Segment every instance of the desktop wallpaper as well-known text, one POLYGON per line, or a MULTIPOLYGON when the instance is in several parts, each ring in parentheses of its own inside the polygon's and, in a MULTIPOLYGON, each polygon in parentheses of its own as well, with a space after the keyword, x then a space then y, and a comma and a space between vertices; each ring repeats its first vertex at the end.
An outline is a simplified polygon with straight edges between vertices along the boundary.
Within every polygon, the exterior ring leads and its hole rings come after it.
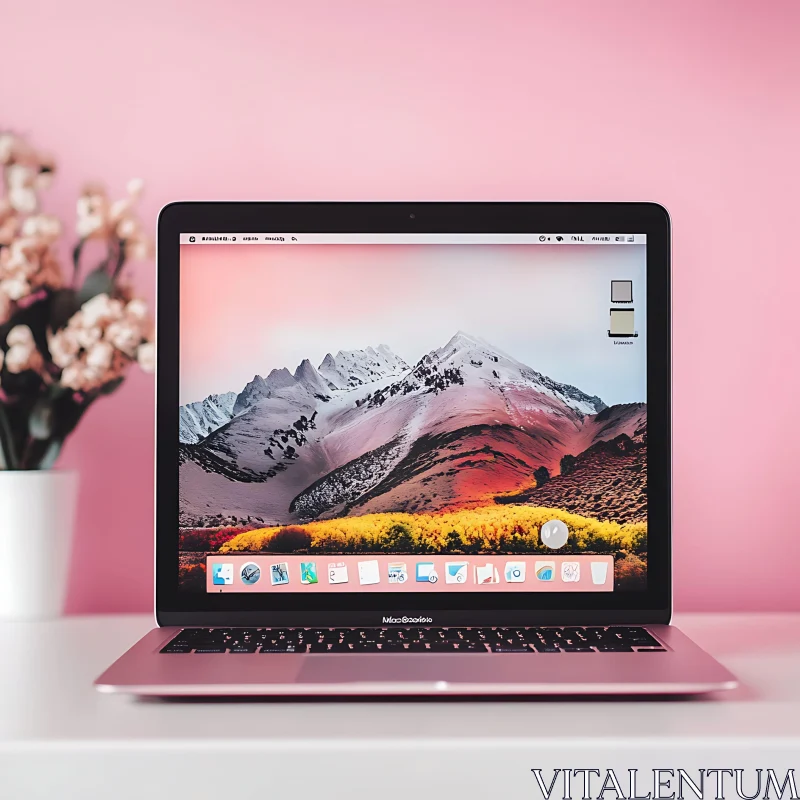
POLYGON ((569 538, 559 553, 613 554, 616 589, 636 590, 646 586, 647 504, 646 308, 636 303, 636 338, 610 337, 611 281, 628 281, 634 298, 644 298, 645 246, 463 245, 181 245, 180 576, 184 589, 205 590, 205 558, 218 554, 530 554, 550 552, 540 541, 540 527, 554 517, 568 524, 569 538))

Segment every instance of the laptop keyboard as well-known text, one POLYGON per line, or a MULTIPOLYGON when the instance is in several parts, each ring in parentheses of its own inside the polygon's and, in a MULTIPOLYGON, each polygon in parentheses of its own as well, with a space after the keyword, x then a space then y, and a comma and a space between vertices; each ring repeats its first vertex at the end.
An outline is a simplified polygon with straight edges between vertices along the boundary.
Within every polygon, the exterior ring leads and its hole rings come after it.
POLYGON ((665 648, 645 628, 616 626, 608 627, 593 626, 589 627, 415 628, 411 627, 373 628, 185 628, 162 649, 161 653, 229 653, 233 654, 280 653, 362 653, 368 652, 417 653, 467 652, 474 653, 574 653, 609 652, 665 652, 665 648))

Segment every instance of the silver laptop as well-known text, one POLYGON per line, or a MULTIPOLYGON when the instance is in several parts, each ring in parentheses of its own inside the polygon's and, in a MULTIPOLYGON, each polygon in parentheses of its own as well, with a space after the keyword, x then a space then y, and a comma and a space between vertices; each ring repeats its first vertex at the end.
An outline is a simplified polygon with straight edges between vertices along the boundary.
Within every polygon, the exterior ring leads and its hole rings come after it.
POLYGON ((482 695, 698 693, 734 687, 735 678, 671 625, 670 484, 670 226, 665 209, 644 203, 175 203, 161 211, 158 230, 156 627, 96 680, 99 691, 155 695, 482 695))

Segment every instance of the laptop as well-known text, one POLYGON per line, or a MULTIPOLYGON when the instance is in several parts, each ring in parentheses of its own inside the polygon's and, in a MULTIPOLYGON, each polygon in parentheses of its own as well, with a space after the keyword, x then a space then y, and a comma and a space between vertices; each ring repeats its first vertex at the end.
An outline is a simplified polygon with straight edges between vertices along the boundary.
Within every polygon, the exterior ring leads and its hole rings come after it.
POLYGON ((158 223, 156 502, 156 626, 95 681, 99 691, 145 695, 415 695, 686 694, 733 688, 737 680, 671 624, 670 222, 664 207, 647 203, 179 203, 163 208, 158 223))

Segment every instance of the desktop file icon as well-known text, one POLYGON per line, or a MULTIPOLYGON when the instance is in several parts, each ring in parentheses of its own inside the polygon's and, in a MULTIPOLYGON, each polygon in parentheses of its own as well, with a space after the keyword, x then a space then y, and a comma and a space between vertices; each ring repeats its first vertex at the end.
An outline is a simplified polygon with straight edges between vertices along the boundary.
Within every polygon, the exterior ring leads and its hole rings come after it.
POLYGON ((485 565, 475 567, 475 581, 477 585, 496 584, 500 582, 498 568, 489 562, 485 565))
POLYGON ((212 566, 212 581, 213 585, 233 585, 233 563, 214 563, 212 566))
POLYGON ((400 562, 393 562, 388 565, 388 582, 391 584, 402 584, 406 582, 408 578, 407 566, 406 563, 400 562))
POLYGON ((468 562, 446 562, 445 567, 445 576, 447 584, 464 584, 467 582, 468 572, 468 562))
POLYGON ((316 562, 301 562, 300 566, 301 578, 301 584, 307 585, 316 584, 319 582, 316 565, 316 562))
POLYGON ((435 583, 438 581, 438 575, 436 571, 433 562, 417 562, 416 567, 416 582, 435 583))

